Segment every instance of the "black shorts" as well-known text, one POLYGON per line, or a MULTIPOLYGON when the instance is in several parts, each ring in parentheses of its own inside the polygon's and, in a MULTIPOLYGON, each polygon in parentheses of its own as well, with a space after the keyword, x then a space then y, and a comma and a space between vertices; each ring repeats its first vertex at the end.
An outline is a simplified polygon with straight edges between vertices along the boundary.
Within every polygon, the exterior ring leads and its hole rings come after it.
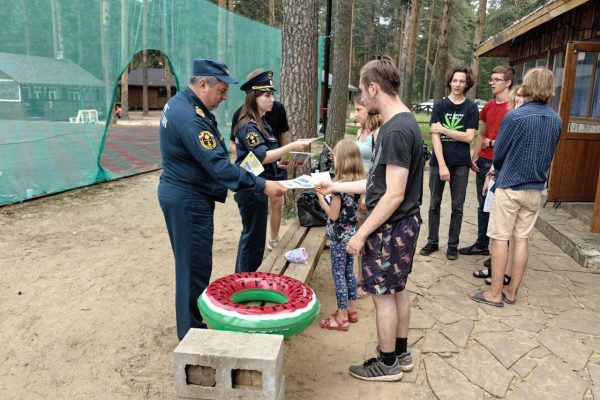
POLYGON ((420 218, 418 213, 391 224, 383 224, 367 238, 362 259, 362 269, 364 285, 364 289, 371 294, 380 295, 392 294, 403 291, 406 286, 408 276, 412 269, 413 260, 420 228, 420 218))

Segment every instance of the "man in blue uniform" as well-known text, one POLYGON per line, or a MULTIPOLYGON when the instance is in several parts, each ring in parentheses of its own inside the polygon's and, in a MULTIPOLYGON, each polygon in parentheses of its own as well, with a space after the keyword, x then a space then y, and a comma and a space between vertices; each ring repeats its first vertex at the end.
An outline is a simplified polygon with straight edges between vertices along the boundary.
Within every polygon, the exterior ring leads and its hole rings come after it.
POLYGON ((230 161, 223 137, 218 130, 215 117, 211 112, 226 98, 229 85, 238 83, 229 73, 225 64, 219 61, 196 59, 193 63, 193 76, 188 87, 169 100, 163 109, 160 128, 160 146, 163 163, 163 168, 158 189, 158 197, 165 219, 176 262, 176 300, 177 334, 181 340, 190 328, 206 328, 196 304, 198 298, 209 282, 212 269, 213 219, 215 201, 225 202, 228 189, 235 191, 247 189, 270 196, 282 195, 287 190, 275 182, 256 177, 230 161))

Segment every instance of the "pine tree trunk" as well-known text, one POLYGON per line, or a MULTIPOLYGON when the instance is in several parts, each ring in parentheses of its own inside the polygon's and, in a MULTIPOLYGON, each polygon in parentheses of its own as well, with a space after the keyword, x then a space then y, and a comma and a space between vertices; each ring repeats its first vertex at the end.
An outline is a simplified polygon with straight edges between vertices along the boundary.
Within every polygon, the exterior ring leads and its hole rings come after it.
POLYGON ((482 43, 485 25, 487 2, 487 0, 479 0, 478 14, 478 18, 475 32, 473 50, 472 58, 471 63, 471 68, 473 73, 475 77, 475 84, 466 95, 471 99, 475 99, 479 72, 479 67, 480 61, 479 57, 475 53, 475 49, 482 43))
POLYGON ((410 11, 407 5, 404 10, 402 41, 402 46, 399 61, 399 70, 401 82, 400 89, 400 97, 403 98, 404 90, 404 86, 406 71, 406 67, 408 60, 407 58, 408 54, 408 48, 410 25, 410 11))
POLYGON ((219 9, 218 12, 218 42, 217 46, 218 50, 218 59, 223 61, 226 57, 226 34, 227 30, 226 25, 226 11, 227 4, 226 0, 218 0, 219 9))
POLYGON ((29 55, 31 52, 31 44, 29 32, 29 27, 30 27, 29 23, 28 6, 28 2, 25 0, 21 0, 21 4, 23 20, 24 34, 24 42, 25 54, 29 55))
POLYGON ((431 0, 430 11, 428 32, 427 39, 426 54, 424 64, 424 75, 422 97, 422 101, 428 100, 429 95, 428 84, 428 80, 430 69, 429 61, 432 33, 433 21, 435 5, 435 0, 431 0))
POLYGON ((142 63, 143 63, 142 77, 143 93, 142 97, 143 105, 143 116, 149 116, 148 93, 148 53, 147 48, 148 44, 147 39, 148 8, 148 0, 143 0, 143 54, 142 52, 143 59, 142 63))
MULTIPOLYGON (((129 62, 129 43, 128 14, 127 0, 121 0, 121 62, 124 64, 129 62)), ((121 119, 129 119, 128 106, 128 66, 127 64, 121 77, 121 110, 122 114, 121 119)))
POLYGON ((100 25, 101 29, 100 38, 100 47, 101 59, 105 92, 104 94, 105 104, 105 110, 104 117, 108 120, 113 118, 113 114, 112 110, 113 106, 111 102, 111 96, 113 88, 113 77, 111 76, 110 59, 110 51, 109 47, 110 43, 108 39, 110 26, 110 2, 106 0, 100 1, 100 25))
POLYGON ((402 99, 404 104, 410 108, 412 101, 413 78, 415 69, 419 27, 419 21, 418 19, 420 7, 420 0, 411 0, 410 19, 410 27, 408 37, 407 56, 407 60, 405 76, 402 85, 404 89, 402 99))
POLYGON ((275 24, 275 4, 274 0, 269 0, 269 14, 268 23, 270 26, 274 26, 275 24))
MULTIPOLYGON (((283 0, 282 64, 281 75, 281 99, 286 108, 294 111, 288 113, 290 142, 302 137, 314 136, 317 128, 317 89, 318 85, 317 70, 318 43, 317 12, 318 0, 283 0)), ((298 190, 291 190, 286 194, 285 209, 286 214, 295 213, 298 190)), ((305 167, 289 172, 290 178, 309 172, 310 164, 305 167)))
POLYGON ((171 77, 170 66, 167 57, 163 55, 164 71, 165 75, 166 89, 167 100, 171 98, 172 94, 171 92, 172 82, 171 77))
POLYGON ((127 66, 123 73, 121 77, 121 103, 122 115, 121 119, 129 119, 128 106, 128 70, 129 66, 127 66))
POLYGON ((434 97, 437 101, 445 96, 446 88, 444 77, 448 66, 448 43, 447 41, 450 22, 450 12, 452 0, 444 0, 443 9, 443 13, 438 44, 438 52, 434 77, 435 81, 434 90, 434 97))
POLYGON ((56 0, 52 0, 51 4, 53 28, 54 58, 58 59, 62 59, 64 56, 64 42, 62 28, 62 15, 60 3, 56 0))
POLYGON ((365 41, 364 44, 364 48, 366 49, 365 54, 366 56, 363 64, 369 61, 374 58, 375 52, 374 54, 375 31, 374 27, 375 27, 376 3, 372 1, 368 23, 367 21, 366 33, 364 36, 365 41))
POLYGON ((346 116, 348 101, 348 88, 349 76, 348 71, 350 47, 352 7, 352 0, 335 0, 334 24, 334 44, 333 65, 335 66, 330 97, 330 111, 328 114, 328 121, 326 133, 326 140, 329 146, 333 148, 338 141, 344 138, 345 130, 346 116))

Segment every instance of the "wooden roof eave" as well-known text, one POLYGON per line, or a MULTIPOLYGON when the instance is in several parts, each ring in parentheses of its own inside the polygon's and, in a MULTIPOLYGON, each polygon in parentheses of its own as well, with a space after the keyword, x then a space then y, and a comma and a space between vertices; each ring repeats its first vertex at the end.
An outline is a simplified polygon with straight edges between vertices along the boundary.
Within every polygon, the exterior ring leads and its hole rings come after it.
POLYGON ((490 38, 483 43, 475 50, 475 54, 480 57, 509 57, 511 45, 516 38, 537 27, 591 0, 556 0, 541 7, 526 17, 512 25, 503 31, 490 38))

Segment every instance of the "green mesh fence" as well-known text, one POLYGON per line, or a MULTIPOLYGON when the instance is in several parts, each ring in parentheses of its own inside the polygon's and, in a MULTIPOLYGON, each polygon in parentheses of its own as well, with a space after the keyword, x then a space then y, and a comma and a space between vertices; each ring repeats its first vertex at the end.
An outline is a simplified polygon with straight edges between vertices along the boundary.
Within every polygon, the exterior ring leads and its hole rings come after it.
MULTIPOLYGON (((281 30, 258 23, 220 8, 205 0, 38 0, 16 1, 0 0, 0 20, 4 21, 0 35, 0 205, 10 203, 160 168, 161 162, 158 144, 158 128, 154 126, 109 124, 119 78, 136 53, 145 49, 161 50, 167 57, 178 89, 186 86, 191 74, 191 61, 195 58, 223 59, 233 75, 242 82, 249 71, 259 67, 273 70, 276 84, 280 82, 281 50, 281 30)), ((227 136, 232 114, 242 104, 244 95, 236 85, 230 88, 229 97, 216 111, 221 131, 227 136)))

